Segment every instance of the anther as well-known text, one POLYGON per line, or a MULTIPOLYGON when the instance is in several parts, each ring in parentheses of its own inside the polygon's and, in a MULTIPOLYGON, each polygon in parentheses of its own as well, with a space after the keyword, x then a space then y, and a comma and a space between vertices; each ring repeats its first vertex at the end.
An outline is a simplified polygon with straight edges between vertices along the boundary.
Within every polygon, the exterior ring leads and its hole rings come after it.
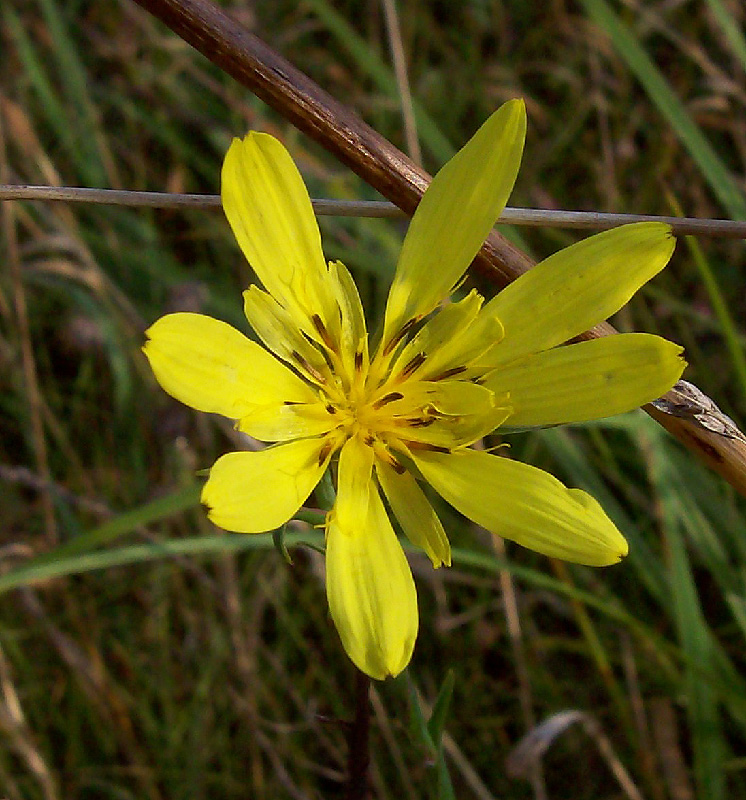
POLYGON ((421 428, 428 427, 436 421, 435 417, 431 417, 427 418, 417 418, 405 420, 410 427, 421 428))
POLYGON ((454 367, 446 370, 442 373, 436 376, 428 379, 432 381, 437 381, 446 379, 462 373, 466 371, 466 366, 460 366, 458 367, 454 367))
POLYGON ((354 366, 356 371, 359 372, 362 370, 363 360, 363 353, 360 351, 356 351, 354 358, 354 366))
POLYGON ((318 461, 319 466, 323 465, 331 453, 333 449, 334 445, 332 441, 326 441, 319 452, 318 461))
POLYGON ((374 444, 376 439, 374 438, 376 437, 371 434, 369 434, 364 437, 364 441, 365 445, 370 446, 374 444))
POLYGON ((410 320, 406 323, 403 326, 395 336, 388 342, 383 351, 383 355, 389 355, 397 345, 411 330, 418 322, 419 320, 415 318, 410 320))
POLYGON ((323 376, 299 353, 295 350, 291 351, 291 356, 301 368, 307 372, 319 383, 323 384, 324 382, 323 376))
POLYGON ((337 408, 332 404, 330 403, 325 406, 325 410, 330 414, 336 414, 337 410, 337 408))
POLYGON ((420 352, 413 357, 406 365, 400 373, 400 377, 405 378, 413 373, 425 362, 427 357, 424 352, 420 352))
POLYGON ((433 444, 424 442, 408 441, 406 444, 410 449, 447 454, 451 454, 451 450, 450 448, 433 444))
POLYGON ((404 474, 406 471, 406 467, 393 456, 391 456, 391 466, 397 474, 404 474))
POLYGON ((315 328, 320 335, 325 345, 330 349, 334 350, 335 345, 321 318, 318 314, 313 314, 311 319, 315 328))
POLYGON ((375 402, 373 404, 373 409, 378 410, 389 403, 402 399, 405 396, 399 392, 392 392, 385 395, 375 402))

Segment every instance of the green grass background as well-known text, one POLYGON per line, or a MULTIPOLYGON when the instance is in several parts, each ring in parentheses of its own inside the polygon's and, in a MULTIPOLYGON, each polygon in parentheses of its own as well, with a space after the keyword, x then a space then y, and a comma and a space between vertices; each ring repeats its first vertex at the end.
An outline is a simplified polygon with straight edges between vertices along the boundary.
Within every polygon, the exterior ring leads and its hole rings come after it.
MULTIPOLYGON (((223 535, 208 523, 198 505, 198 472, 238 444, 229 423, 178 406, 157 387, 139 350, 144 327, 169 309, 201 310, 243 327, 240 292, 252 278, 220 212, 127 209, 23 202, 4 205, 0 249, 0 796, 9 800, 287 798, 341 798, 346 754, 344 721, 352 711, 353 675, 328 617, 318 553, 297 548, 288 567, 267 536, 223 535)), ((412 554, 421 607, 421 633, 408 677, 374 686, 371 777, 376 799, 449 796, 422 724, 450 671, 455 679, 441 750, 457 798, 649 798, 653 800, 746 797, 746 673, 746 530, 741 499, 639 411, 598 424, 510 437, 512 453, 594 493, 631 541, 630 557, 612 570, 592 570, 557 564, 513 546, 498 546, 448 510, 442 512, 455 548, 454 568, 433 572, 420 555, 412 554), (513 749, 527 732, 548 748, 539 767, 521 769, 513 749), (555 714, 569 709, 580 713, 564 728, 555 714)), ((526 157, 511 204, 537 207, 746 218, 746 13, 738 0, 527 2, 410 0, 397 8, 424 165, 435 171, 497 105, 514 96, 525 97, 529 118, 526 157)), ((5 0, 0 8, 0 178, 9 182, 215 193, 223 154, 231 138, 253 128, 275 133, 289 146, 315 196, 372 199, 374 192, 129 0, 5 0)), ((702 239, 698 247, 681 240, 670 267, 615 317, 619 329, 660 332, 686 346, 690 365, 687 375, 738 421, 746 421, 744 243, 702 239)), ((399 146, 406 140, 380 0, 236 0, 223 6, 399 146)), ((344 259, 357 277, 372 321, 380 312, 404 230, 400 222, 330 219, 321 221, 327 257, 344 259)), ((522 245, 539 258, 577 239, 566 231, 521 229, 522 245)), ((319 541, 319 531, 298 522, 287 541, 319 541)))

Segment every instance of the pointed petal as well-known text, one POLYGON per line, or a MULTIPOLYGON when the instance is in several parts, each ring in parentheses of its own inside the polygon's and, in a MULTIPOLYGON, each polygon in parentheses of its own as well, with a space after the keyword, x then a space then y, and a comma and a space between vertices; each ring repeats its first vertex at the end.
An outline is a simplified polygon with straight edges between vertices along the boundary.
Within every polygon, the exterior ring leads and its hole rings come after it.
POLYGON ((453 449, 466 446, 492 432, 509 418, 512 408, 506 394, 496 397, 494 393, 484 387, 468 381, 444 380, 435 382, 416 381, 401 387, 403 398, 392 402, 381 410, 392 414, 387 428, 392 435, 411 446, 420 443, 448 449, 453 449))
POLYGON ((412 452, 414 461, 424 476, 445 499, 465 516, 494 533, 543 554, 576 563, 599 566, 616 563, 627 554, 628 548, 625 540, 594 498, 581 490, 568 488, 550 474, 531 466, 480 451, 464 450, 451 454, 412 452))
POLYGON ((508 393, 513 412, 506 422, 508 426, 525 427, 561 424, 596 419, 629 411, 660 396, 670 389, 680 377, 686 364, 681 356, 682 350, 680 346, 654 335, 633 333, 616 335, 556 348, 533 355, 488 374, 482 385, 498 393, 508 393))
POLYGON ((378 460, 376 464, 376 472, 386 497, 407 538, 414 544, 424 550, 430 558, 435 568, 445 565, 450 566, 451 562, 450 545, 442 524, 423 491, 409 472, 400 473, 394 470, 388 463, 378 460))
POLYGON ((368 339, 364 313, 358 290, 350 273, 341 261, 329 263, 329 268, 333 291, 340 311, 341 323, 340 351, 347 373, 354 383, 354 375, 358 383, 362 383, 367 373, 369 362, 368 339))
POLYGON ((340 453, 338 475, 338 494, 334 509, 334 514, 340 527, 344 530, 353 530, 366 515, 372 483, 373 447, 364 444, 359 436, 354 436, 345 442, 340 453))
POLYGON ((282 442, 302 438, 307 438, 329 433, 337 424, 337 420, 327 410, 320 401, 310 404, 270 404, 258 407, 239 420, 237 428, 260 441, 273 442, 282 442))
POLYGON ((417 378, 437 380, 445 374, 458 374, 503 337, 502 323, 493 315, 479 313, 483 303, 483 297, 473 290, 460 301, 446 304, 432 316, 403 348, 395 360, 391 372, 394 376, 401 372, 416 357, 425 359, 417 371, 417 378))
POLYGON ((397 416, 406 416, 417 415, 424 408, 433 409, 442 414, 451 415, 462 415, 488 413, 495 405, 495 395, 491 390, 470 381, 446 380, 437 381, 414 380, 397 386, 385 385, 379 392, 381 404, 387 398, 392 398, 382 406, 382 414, 397 416))
POLYGON ((330 380, 328 365, 322 354, 303 334, 295 318, 270 294, 253 285, 243 293, 245 314, 254 331, 269 349, 282 360, 291 365, 310 381, 319 385, 330 380))
POLYGON ((296 402, 310 402, 316 398, 307 385, 263 348, 226 323, 200 314, 190 313, 175 313, 160 318, 146 331, 147 341, 143 348, 158 382, 172 396, 197 410, 221 414, 234 420, 244 416, 257 406, 269 403, 296 402))
MULTIPOLYGON (((487 413, 477 415, 447 416, 440 418, 428 426, 421 427, 415 426, 403 427, 396 431, 399 443, 408 449, 417 449, 418 444, 425 449, 431 449, 430 446, 450 451, 468 446, 499 428, 510 416, 511 410, 510 406, 494 407, 487 413)), ((392 445, 396 450, 398 445, 392 441, 392 445)))
POLYGON ((312 336, 317 337, 310 322, 313 313, 319 313, 327 324, 334 324, 333 304, 326 285, 328 278, 319 231, 308 193, 301 176, 290 155, 280 142, 268 134, 251 132, 242 140, 234 139, 226 155, 222 171, 221 194, 224 211, 240 247, 259 278, 270 293, 295 316, 299 324, 312 336))
POLYGON ((541 262, 504 289, 483 309, 498 316, 504 328, 505 337, 484 356, 484 363, 496 366, 561 344, 604 320, 625 305, 634 293, 665 266, 673 253, 675 241, 669 226, 655 222, 642 222, 618 227, 590 237, 560 251, 541 262))
POLYGON ((210 470, 209 479, 203 488, 201 500, 209 509, 208 515, 213 523, 226 530, 245 533, 257 533, 275 529, 289 520, 307 499, 326 469, 330 455, 324 439, 298 440, 255 452, 232 452, 220 457, 210 470))
POLYGON ((525 139, 526 119, 523 100, 512 100, 505 104, 488 119, 471 139, 438 173, 425 193, 410 224, 402 249, 387 305, 383 341, 388 342, 408 322, 428 314, 451 292, 482 245, 503 209, 515 182, 525 139))
POLYGON ((326 581, 330 612, 348 656, 359 669, 377 680, 382 680, 389 675, 396 676, 405 668, 411 657, 418 629, 418 615, 416 591, 410 568, 389 520, 377 490, 373 486, 370 491, 368 507, 351 530, 342 528, 335 513, 331 513, 327 536, 326 563, 326 581))
MULTIPOLYGON (((402 388, 405 395, 405 402, 411 396, 422 396, 422 404, 429 403, 440 414, 455 416, 478 415, 490 413, 495 406, 495 394, 489 389, 469 381, 457 380, 441 380, 439 381, 418 381, 413 383, 411 387, 406 386, 402 388)), ((392 407, 396 407, 395 402, 392 407)))

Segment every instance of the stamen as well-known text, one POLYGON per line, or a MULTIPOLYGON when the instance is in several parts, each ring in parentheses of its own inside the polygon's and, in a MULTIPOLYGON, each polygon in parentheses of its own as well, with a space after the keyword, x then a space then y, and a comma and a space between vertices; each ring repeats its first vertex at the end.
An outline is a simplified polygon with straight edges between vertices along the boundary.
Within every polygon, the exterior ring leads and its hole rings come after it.
POLYGON ((322 384, 325 382, 323 376, 299 353, 295 350, 291 351, 291 356, 299 366, 309 373, 318 383, 322 384))
POLYGON ((389 403, 401 399, 405 396, 399 392, 392 392, 385 395, 375 402, 373 404, 373 409, 378 410, 389 403))
POLYGON ((434 377, 430 378, 431 381, 437 381, 449 378, 462 373, 466 371, 467 367, 463 366, 455 367, 446 370, 442 373, 434 377))
POLYGON ((333 350, 335 349, 335 345, 321 318, 318 314, 313 314, 311 319, 315 328, 320 335, 324 343, 329 349, 333 350))
POLYGON ((406 443, 409 448, 413 450, 417 450, 447 454, 451 454, 453 452, 450 448, 429 443, 412 441, 407 441, 406 443))
POLYGON ((330 403, 325 406, 325 410, 330 414, 332 414, 332 415, 337 413, 337 408, 332 404, 330 403))
POLYGON ((426 360, 427 356, 424 352, 420 352, 413 357, 402 370, 400 374, 400 378, 406 378, 416 371, 426 360))
POLYGON ((404 474, 406 471, 406 467, 400 462, 392 455, 390 457, 390 464, 391 466, 397 474, 404 474))
POLYGON ((319 466, 323 465, 331 453, 334 447, 334 442, 331 440, 327 440, 324 444, 319 453, 318 460, 318 464, 319 466))
POLYGON ((407 419, 406 422, 410 427, 421 428, 428 427, 436 422, 436 417, 430 417, 428 418, 421 418, 407 419))
POLYGON ((362 351, 356 351, 354 358, 354 366, 356 371, 359 372, 362 370, 363 360, 363 355, 362 351))
POLYGON ((372 434, 369 434, 364 437, 364 441, 365 445, 370 446, 371 446, 375 443, 376 439, 372 434))
POLYGON ((407 471, 403 464, 393 455, 385 444, 378 439, 374 444, 374 452, 377 457, 388 464, 399 474, 402 474, 407 471))
POLYGON ((418 323, 419 319, 415 318, 410 320, 406 323, 403 326, 395 336, 388 342, 383 351, 384 356, 389 355, 403 338, 407 335, 414 326, 418 323))

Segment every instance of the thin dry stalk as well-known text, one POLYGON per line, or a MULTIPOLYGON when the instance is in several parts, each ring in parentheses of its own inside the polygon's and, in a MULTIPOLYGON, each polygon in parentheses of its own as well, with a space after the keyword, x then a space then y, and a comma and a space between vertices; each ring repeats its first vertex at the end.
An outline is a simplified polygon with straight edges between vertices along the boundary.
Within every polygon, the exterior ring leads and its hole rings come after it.
MULTIPOLYGON (((530 731, 537 724, 533 708, 533 698, 521 626, 516 587, 510 572, 505 569, 499 569, 499 579, 504 606, 505 618, 518 680, 518 697, 525 730, 530 731)), ((541 761, 537 759, 528 767, 528 778, 531 783, 536 800, 547 800, 547 794, 541 761)), ((490 535, 490 541, 496 554, 501 561, 506 561, 505 541, 500 537, 490 535)))
POLYGON ((410 800, 419 800, 420 796, 413 783, 409 768, 403 759, 401 745, 397 740, 392 727, 390 718, 381 699, 380 694, 374 684, 371 688, 370 700, 376 722, 376 729, 384 741, 388 749, 402 785, 402 798, 405 794, 410 800))
POLYGON ((530 765, 542 758, 553 742, 575 724, 580 724, 589 738, 595 745, 628 800, 643 800, 642 794, 616 753, 610 740, 595 717, 587 713, 576 710, 566 710, 555 714, 545 720, 522 739, 507 759, 506 766, 508 773, 514 777, 527 777, 530 765))
POLYGON ((43 627, 49 641, 90 699, 117 732, 120 746, 132 763, 138 767, 133 771, 138 779, 142 800, 163 800, 155 776, 149 765, 149 757, 138 739, 126 702, 109 680, 100 663, 90 658, 78 644, 52 622, 37 595, 29 589, 20 589, 17 594, 20 607, 43 627))
POLYGON ((59 800, 60 795, 53 775, 35 744, 32 734, 28 727, 12 678, 10 667, 0 647, 0 689, 2 693, 2 700, 0 704, 0 729, 5 733, 9 745, 35 778, 41 788, 42 796, 47 800, 59 800))
POLYGON ((395 77, 399 91, 407 152, 411 159, 417 164, 422 164, 422 158, 417 131, 409 80, 399 18, 396 7, 395 0, 382 0, 388 38, 391 51, 395 77))
MULTIPOLYGON (((14 208, 11 203, 2 201, 0 211, 2 230, 13 288, 13 297, 21 356, 22 370, 28 406, 30 425, 37 472, 46 486, 40 492, 47 543, 51 547, 58 543, 58 535, 52 494, 48 486, 52 484, 49 466, 46 440, 42 420, 42 401, 32 343, 28 315, 26 297, 17 238, 14 208)), ((9 175, 4 127, 0 119, 0 181, 7 182, 9 175)))
MULTIPOLYGON (((746 221, 674 216, 524 208, 506 206, 496 224, 507 224, 520 226, 560 228, 575 230, 603 230, 638 222, 660 222, 670 226, 677 236, 689 235, 704 237, 746 239, 746 221)), ((200 208, 217 210, 221 208, 221 197, 217 195, 70 187, 42 186, 19 184, 0 184, 0 200, 38 200, 48 202, 68 202, 151 208, 200 208)), ((311 200, 317 216, 365 217, 370 218, 405 218, 407 214, 392 202, 373 200, 354 201, 320 198, 311 200)))
POLYGON ((657 767, 651 734, 645 710, 645 706, 632 644, 630 637, 626 631, 621 635, 621 647, 622 661, 627 687, 627 693, 638 738, 637 747, 638 758, 640 763, 640 770, 644 775, 654 800, 665 800, 666 794, 657 767))
POLYGON ((685 756, 681 749, 678 725, 674 708, 669 698, 656 698, 651 701, 651 717, 656 748, 670 796, 674 800, 694 800, 695 795, 691 782, 685 756))

